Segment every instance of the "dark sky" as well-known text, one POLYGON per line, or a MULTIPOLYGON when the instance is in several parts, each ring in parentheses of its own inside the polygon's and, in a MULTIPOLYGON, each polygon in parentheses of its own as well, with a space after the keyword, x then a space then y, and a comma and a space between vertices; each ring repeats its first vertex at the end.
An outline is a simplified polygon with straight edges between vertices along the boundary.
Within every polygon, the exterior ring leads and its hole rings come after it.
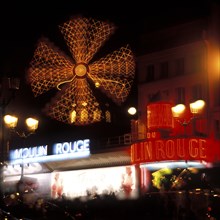
MULTIPOLYGON (((18 105, 17 111, 28 112, 33 112, 43 119, 43 124, 40 125, 38 133, 45 134, 45 131, 52 134, 59 127, 59 133, 62 129, 63 133, 70 128, 73 133, 82 133, 85 137, 84 133, 92 131, 84 128, 73 128, 47 119, 41 112, 42 105, 46 104, 40 99, 34 98, 25 80, 25 76, 37 42, 40 37, 44 36, 48 38, 62 49, 64 43, 58 38, 59 34, 58 26, 69 19, 70 17, 80 15, 111 22, 115 24, 117 28, 115 33, 109 41, 106 48, 103 45, 103 54, 107 53, 127 44, 129 44, 136 55, 138 48, 138 38, 141 33, 149 31, 180 22, 183 22, 193 18, 199 17, 207 12, 210 0, 161 1, 146 1, 142 0, 130 1, 100 1, 84 0, 40 1, 4 1, 0 7, 0 26, 1 30, 0 37, 0 72, 2 76, 17 76, 21 78, 21 89, 18 93, 19 100, 14 101, 13 106, 18 105)), ((103 128, 96 126, 95 136, 103 133, 103 128)), ((106 128, 105 133, 106 136, 112 136, 107 132, 112 132, 110 128, 106 128)), ((120 114, 126 114, 123 108, 120 108, 120 114)))
MULTIPOLYGON (((0 26, 1 30, 0 39, 0 43, 1 47, 0 52, 0 70, 2 74, 18 75, 22 76, 28 66, 33 54, 34 48, 38 39, 43 36, 48 37, 51 41, 56 43, 57 37, 60 33, 57 26, 66 21, 71 17, 77 15, 81 15, 112 22, 116 25, 117 29, 115 33, 110 40, 112 48, 116 49, 120 46, 130 44, 135 53, 138 46, 138 37, 142 32, 152 30, 156 28, 162 27, 168 24, 172 24, 199 16, 207 12, 211 0, 157 1, 145 1, 141 0, 131 1, 115 1, 117 0, 108 1, 77 0, 48 1, 9 1, 4 1, 0 7, 0 26)), ((62 43, 57 46, 63 46, 62 43)))
POLYGON ((206 13, 210 0, 160 1, 144 1, 140 0, 132 1, 91 1, 82 0, 42 1, 9 1, 1 2, 0 13, 0 26, 1 30, 0 39, 1 46, 0 55, 1 59, 0 66, 0 70, 5 74, 15 74, 23 75, 33 54, 34 48, 38 39, 42 36, 48 37, 52 42, 56 42, 57 37, 60 33, 57 26, 66 21, 71 17, 77 15, 81 15, 112 22, 116 25, 117 29, 110 41, 114 43, 110 45, 116 49, 119 45, 131 44, 133 50, 136 51, 138 43, 137 40, 140 33, 164 26, 168 24, 173 24, 177 22, 200 16, 202 14, 206 13))

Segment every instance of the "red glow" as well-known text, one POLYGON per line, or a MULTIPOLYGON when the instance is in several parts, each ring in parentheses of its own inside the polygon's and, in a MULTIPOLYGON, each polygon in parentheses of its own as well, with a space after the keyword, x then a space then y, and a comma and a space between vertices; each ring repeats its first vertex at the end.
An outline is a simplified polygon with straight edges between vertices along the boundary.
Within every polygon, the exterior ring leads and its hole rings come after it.
POLYGON ((174 126, 174 122, 171 109, 171 104, 169 103, 161 102, 159 103, 153 103, 148 105, 147 108, 147 126, 148 130, 153 131, 155 131, 159 129, 172 129, 174 126))
POLYGON ((218 152, 212 145, 210 140, 202 138, 178 138, 176 139, 165 139, 167 140, 159 139, 152 140, 131 144, 131 163, 152 162, 160 161, 175 160, 195 160, 212 161, 217 159, 213 157, 220 157, 220 149, 218 152))

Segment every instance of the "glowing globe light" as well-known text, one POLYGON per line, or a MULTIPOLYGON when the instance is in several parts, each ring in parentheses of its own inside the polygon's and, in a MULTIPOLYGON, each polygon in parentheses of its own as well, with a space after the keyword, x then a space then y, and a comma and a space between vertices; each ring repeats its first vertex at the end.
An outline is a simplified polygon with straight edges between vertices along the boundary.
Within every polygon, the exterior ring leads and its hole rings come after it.
POLYGON ((181 115, 185 110, 185 105, 181 104, 179 104, 171 108, 172 110, 173 116, 175 117, 179 117, 179 115, 181 115))
POLYGON ((190 110, 193 114, 197 114, 201 112, 201 111, 204 107, 205 106, 205 102, 202 100, 198 100, 195 102, 190 104, 190 110))
POLYGON ((39 121, 33 118, 27 118, 26 121, 27 126, 29 130, 34 131, 38 128, 39 121))
POLYGON ((128 109, 128 113, 131 115, 135 115, 137 111, 135 107, 131 107, 128 109))
POLYGON ((16 127, 18 122, 18 118, 14 116, 10 115, 5 115, 4 117, 4 121, 6 125, 10 128, 15 128, 16 127))

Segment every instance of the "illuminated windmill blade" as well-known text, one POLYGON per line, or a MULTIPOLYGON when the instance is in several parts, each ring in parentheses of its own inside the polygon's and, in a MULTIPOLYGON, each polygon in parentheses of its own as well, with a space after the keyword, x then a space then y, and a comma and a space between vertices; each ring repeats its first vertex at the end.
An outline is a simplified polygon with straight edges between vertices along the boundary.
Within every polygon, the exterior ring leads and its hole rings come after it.
POLYGON ((123 47, 118 50, 113 52, 113 53, 108 55, 104 58, 102 58, 98 61, 93 63, 94 64, 89 65, 89 70, 88 77, 92 79, 98 89, 99 88, 103 92, 110 98, 117 103, 120 104, 125 101, 131 89, 135 73, 135 64, 134 57, 131 50, 130 51, 129 46, 123 47))
POLYGON ((101 121, 102 115, 98 102, 92 92, 92 88, 95 86, 110 98, 118 104, 124 102, 130 92, 135 72, 135 64, 133 55, 131 51, 127 46, 120 49, 92 64, 89 63, 99 49, 115 30, 114 26, 109 23, 80 17, 71 20, 63 24, 60 28, 72 56, 74 62, 62 53, 48 41, 44 41, 40 42, 36 50, 28 72, 28 81, 31 85, 32 90, 35 96, 37 96, 54 88, 59 89, 51 104, 48 104, 46 108, 47 115, 59 121, 70 124, 81 125, 85 125, 96 122, 101 121), (90 83, 94 83, 94 85, 90 88, 90 83))
POLYGON ((54 46, 46 39, 43 41, 39 42, 34 54, 32 61, 31 60, 29 71, 28 69, 27 79, 31 86, 31 87, 35 97, 43 93, 48 91, 53 88, 56 88, 60 82, 67 81, 73 78, 73 72, 74 64, 63 54, 54 46))
POLYGON ((71 53, 77 64, 81 62, 87 64, 88 64, 91 59, 92 59, 94 55, 104 43, 113 33, 115 29, 115 27, 111 24, 106 22, 98 21, 93 19, 81 18, 80 17, 71 20, 65 23, 61 26, 60 27, 61 33, 62 33, 71 53))
POLYGON ((98 103, 96 99, 93 95, 88 83, 86 79, 80 78, 74 78, 72 82, 64 86, 62 93, 60 92, 52 101, 51 105, 48 105, 47 109, 45 109, 48 115, 49 116, 59 121, 69 124, 81 125, 85 125, 100 121, 101 121, 102 117, 100 108, 98 103))

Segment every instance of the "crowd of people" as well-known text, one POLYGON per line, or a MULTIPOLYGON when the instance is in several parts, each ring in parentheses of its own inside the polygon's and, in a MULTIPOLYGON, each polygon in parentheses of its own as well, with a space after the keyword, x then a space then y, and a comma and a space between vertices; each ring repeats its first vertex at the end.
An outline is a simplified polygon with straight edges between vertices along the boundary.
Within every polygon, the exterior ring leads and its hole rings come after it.
MULTIPOLYGON (((210 219, 215 220, 219 219, 220 215, 219 209, 216 207, 220 207, 220 199, 215 197, 216 201, 212 200, 209 204, 209 206, 202 206, 197 210, 192 208, 192 197, 184 198, 189 200, 179 205, 176 202, 174 194, 166 193, 156 193, 154 194, 146 194, 140 198, 136 199, 126 199, 120 200, 115 197, 114 194, 91 198, 91 200, 83 201, 79 198, 72 200, 70 200, 63 198, 52 199, 48 200, 40 198, 36 201, 34 205, 30 206, 18 201, 17 204, 12 204, 14 205, 4 207, 5 211, 17 217, 17 219, 42 220, 58 219, 67 220, 92 220, 133 219, 137 220, 148 219, 173 220, 182 220, 186 219, 188 220, 192 219, 197 220, 206 220, 210 219)), ((202 201, 200 197, 197 201, 202 201)))

